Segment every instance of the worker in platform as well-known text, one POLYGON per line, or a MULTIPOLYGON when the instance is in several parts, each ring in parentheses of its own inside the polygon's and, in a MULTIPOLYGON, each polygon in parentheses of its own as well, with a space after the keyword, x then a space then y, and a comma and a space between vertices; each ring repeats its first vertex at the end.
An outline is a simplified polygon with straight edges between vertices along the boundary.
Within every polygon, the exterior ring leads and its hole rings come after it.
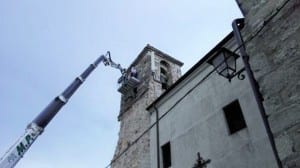
POLYGON ((137 78, 138 76, 138 74, 136 69, 133 65, 133 67, 131 67, 130 76, 133 77, 137 78))

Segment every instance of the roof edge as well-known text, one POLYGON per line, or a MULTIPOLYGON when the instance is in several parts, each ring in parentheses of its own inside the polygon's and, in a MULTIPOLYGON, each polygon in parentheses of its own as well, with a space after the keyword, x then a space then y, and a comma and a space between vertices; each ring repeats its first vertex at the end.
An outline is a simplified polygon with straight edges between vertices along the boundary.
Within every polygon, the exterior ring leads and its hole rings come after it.
POLYGON ((129 67, 133 66, 138 63, 140 59, 141 59, 145 52, 149 51, 153 51, 157 53, 156 54, 160 56, 173 62, 181 67, 184 63, 176 59, 169 55, 154 47, 149 44, 147 44, 144 48, 138 55, 136 59, 131 63, 129 67))
POLYGON ((164 57, 169 60, 180 66, 183 66, 184 63, 167 54, 158 49, 154 47, 149 44, 146 45, 148 46, 144 47, 149 50, 155 51, 157 54, 158 55, 164 57))

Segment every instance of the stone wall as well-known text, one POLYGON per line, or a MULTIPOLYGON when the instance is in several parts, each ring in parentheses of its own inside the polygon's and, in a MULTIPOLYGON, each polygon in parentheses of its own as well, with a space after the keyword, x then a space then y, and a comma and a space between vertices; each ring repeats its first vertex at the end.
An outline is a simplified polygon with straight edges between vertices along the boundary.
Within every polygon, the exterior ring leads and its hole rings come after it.
POLYGON ((137 143, 133 144, 136 139, 140 136, 149 125, 149 114, 145 110, 147 103, 146 94, 137 101, 124 113, 120 122, 120 127, 119 138, 117 146, 115 153, 114 159, 119 156, 122 152, 126 150, 126 151, 121 157, 117 158, 117 161, 111 167, 118 168, 147 168, 151 165, 145 163, 150 158, 149 153, 149 135, 145 134, 137 143))
POLYGON ((272 0, 274 1, 258 0, 251 1, 245 0, 237 0, 245 16, 246 22, 243 34, 244 38, 246 39, 254 35, 257 30, 263 28, 261 32, 250 41, 246 45, 247 52, 250 56, 250 63, 260 87, 260 90, 264 98, 264 105, 275 141, 279 156, 284 166, 290 168, 300 167, 300 74, 299 76, 300 68, 300 0, 272 0))
POLYGON ((149 135, 145 134, 137 143, 134 142, 147 128, 149 125, 149 115, 145 109, 148 104, 149 94, 148 90, 150 81, 151 69, 151 62, 149 58, 145 56, 141 56, 138 63, 134 65, 138 73, 138 77, 141 82, 137 88, 137 94, 133 97, 126 95, 122 95, 121 101, 120 114, 118 118, 120 122, 120 127, 119 138, 114 157, 113 159, 118 159, 112 164, 112 168, 148 168, 151 164, 147 161, 150 159, 149 150, 149 135), (122 154, 125 150, 126 152, 122 154), (118 156, 121 155, 121 157, 118 156))

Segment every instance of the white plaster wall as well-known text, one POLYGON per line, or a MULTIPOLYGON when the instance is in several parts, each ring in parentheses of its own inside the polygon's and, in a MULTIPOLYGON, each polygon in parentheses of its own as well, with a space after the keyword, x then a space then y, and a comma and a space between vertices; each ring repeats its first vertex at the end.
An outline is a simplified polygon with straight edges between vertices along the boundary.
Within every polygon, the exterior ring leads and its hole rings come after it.
MULTIPOLYGON (((185 168, 192 167, 197 158, 198 151, 204 159, 212 159, 208 167, 211 168, 246 168, 251 167, 272 168, 276 167, 276 163, 267 136, 264 126, 247 78, 242 81, 234 78, 230 83, 224 78, 214 73, 210 75, 208 79, 203 82, 198 86, 173 108, 173 105, 180 99, 193 87, 207 75, 213 68, 205 63, 175 88, 157 104, 160 117, 168 111, 167 115, 159 121, 160 146, 169 141, 171 142, 172 168, 185 168), (230 136, 229 133, 222 108, 236 99, 239 100, 247 126, 248 127, 230 136)), ((156 158, 156 129, 154 126, 150 135, 151 164, 152 168, 157 167, 156 158)), ((155 113, 153 112, 151 116, 151 123, 155 123, 155 113)))

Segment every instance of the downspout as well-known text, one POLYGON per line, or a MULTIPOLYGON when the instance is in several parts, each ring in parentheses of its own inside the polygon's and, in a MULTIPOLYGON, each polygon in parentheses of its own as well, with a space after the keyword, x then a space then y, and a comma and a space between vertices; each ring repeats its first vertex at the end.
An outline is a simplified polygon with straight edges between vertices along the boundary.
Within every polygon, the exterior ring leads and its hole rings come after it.
POLYGON ((244 17, 246 14, 245 10, 242 6, 242 2, 241 4, 240 0, 235 0, 240 10, 244 17))
POLYGON ((157 147, 156 145, 157 150, 156 148, 157 152, 157 168, 160 168, 160 150, 159 135, 159 112, 157 108, 156 107, 155 105, 154 108, 156 115, 156 141, 157 147))
POLYGON ((258 84, 251 69, 249 61, 249 56, 246 52, 245 44, 242 38, 239 27, 243 27, 244 25, 244 20, 245 19, 241 18, 239 19, 235 19, 232 24, 234 35, 236 40, 239 47, 239 49, 244 65, 247 75, 248 75, 250 84, 257 104, 259 109, 259 111, 263 120, 263 123, 268 136, 269 142, 270 140, 271 147, 275 157, 278 168, 283 168, 281 161, 279 157, 272 132, 269 124, 265 110, 263 104, 263 98, 261 93, 260 93, 258 84))

